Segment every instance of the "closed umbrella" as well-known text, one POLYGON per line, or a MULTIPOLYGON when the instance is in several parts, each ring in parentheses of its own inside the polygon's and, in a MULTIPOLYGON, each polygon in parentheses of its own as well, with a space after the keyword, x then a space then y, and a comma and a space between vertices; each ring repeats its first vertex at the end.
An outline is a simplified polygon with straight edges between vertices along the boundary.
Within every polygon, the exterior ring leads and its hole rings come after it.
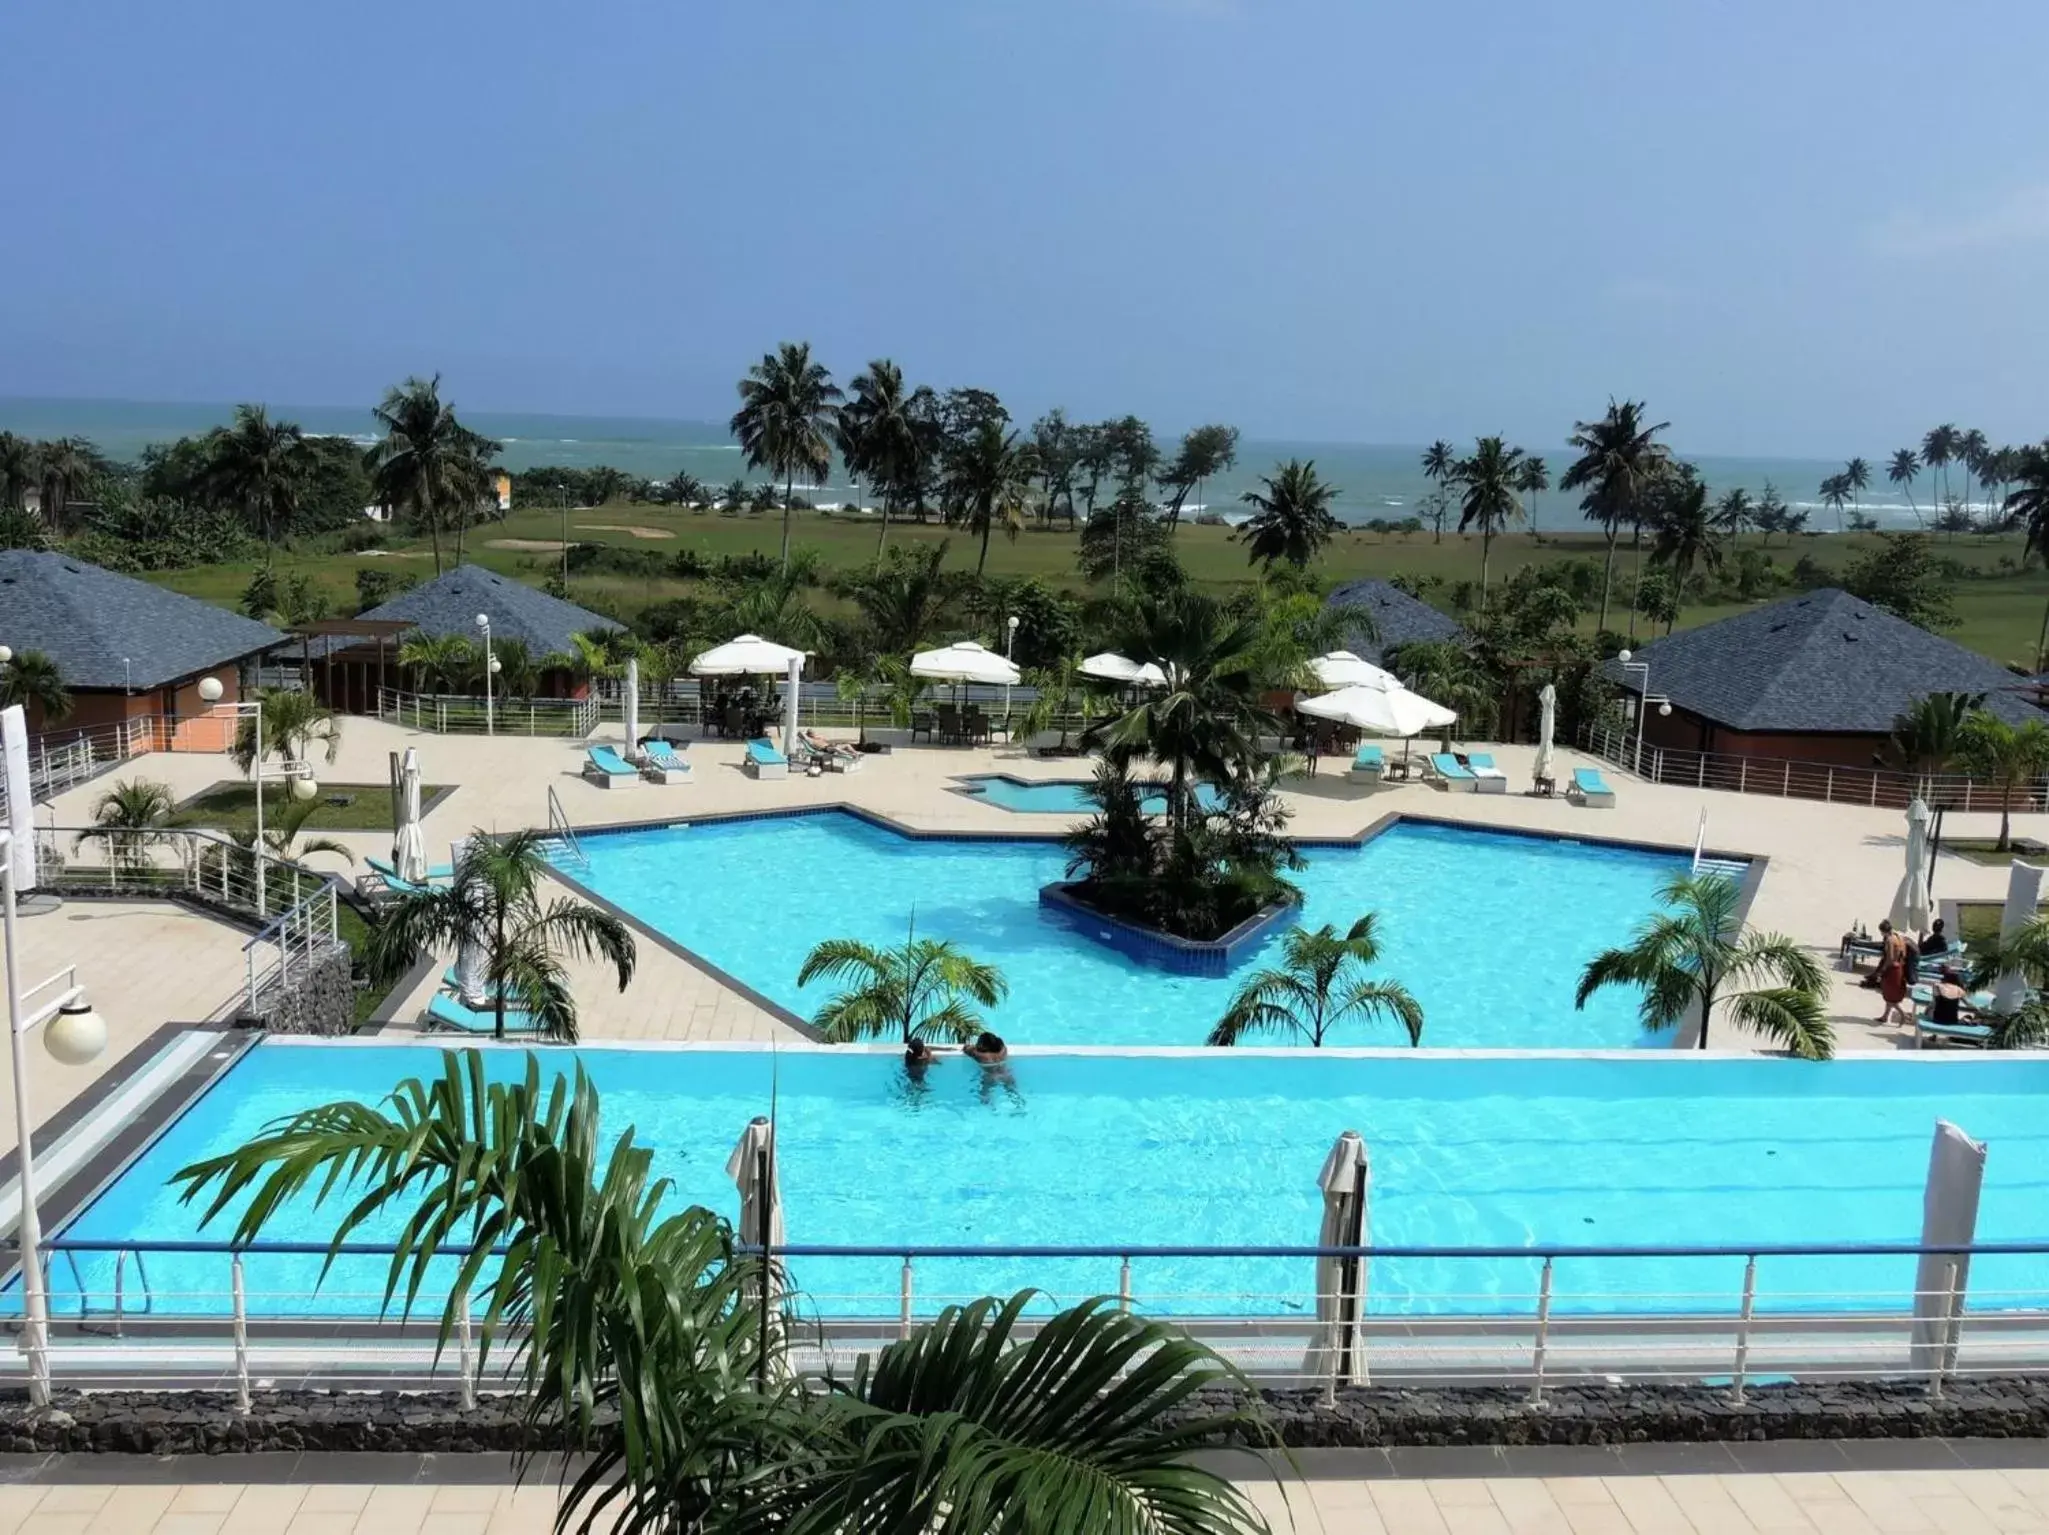
MULTIPOLYGON (((2008 891, 2002 913, 2000 937, 2003 944, 2038 917, 2045 871, 2043 866, 2016 860, 2010 866, 2008 891)), ((2018 1010, 2026 1000, 2028 985, 2025 975, 2016 969, 2001 974, 1994 983, 1994 1006, 1999 1012, 2008 1013, 2018 1010)))
POLYGON ((1928 877, 1930 813, 1923 800, 1916 796, 1907 809, 1906 867, 1891 906, 1890 919, 1896 929, 1912 933, 1924 932, 1929 925, 1931 902, 1928 877))
POLYGON ((639 725, 638 708, 639 675, 637 658, 629 657, 626 664, 622 705, 626 754, 631 759, 638 760, 639 725))
POLYGON ((408 747, 403 755, 400 768, 400 819, 394 835, 392 863, 400 878, 415 884, 425 883, 427 876, 427 858, 422 821, 420 766, 416 750, 408 747))
POLYGON ((1349 651, 1339 650, 1314 658, 1309 664, 1309 670, 1322 688, 1335 689, 1358 685, 1386 688, 1400 687, 1399 680, 1391 673, 1349 651))
MULTIPOLYGON (((1923 1223, 1920 1246, 1968 1247, 1974 1243, 1987 1147, 1948 1121, 1937 1120, 1924 1192, 1923 1223)), ((1940 1371, 1955 1341, 1954 1326, 1962 1302, 1951 1303, 1952 1291, 1961 1296, 1968 1283, 1969 1253, 1922 1253, 1917 1264, 1911 1339, 1911 1366, 1917 1371, 1940 1371)))
MULTIPOLYGON (((1307 1377, 1333 1385, 1365 1380, 1366 1370, 1359 1331, 1368 1292, 1364 1258, 1323 1256, 1315 1261, 1316 1336, 1304 1365, 1307 1377)), ((1324 1206, 1316 1244, 1320 1247, 1360 1247, 1368 1242, 1369 1157, 1363 1141, 1356 1131, 1347 1130, 1337 1138, 1318 1176, 1324 1206)))
POLYGON ((1555 778, 1553 757, 1556 720, 1557 696, 1555 686, 1547 682, 1539 694, 1540 715, 1538 748, 1533 773, 1535 779, 1546 780, 1555 778))

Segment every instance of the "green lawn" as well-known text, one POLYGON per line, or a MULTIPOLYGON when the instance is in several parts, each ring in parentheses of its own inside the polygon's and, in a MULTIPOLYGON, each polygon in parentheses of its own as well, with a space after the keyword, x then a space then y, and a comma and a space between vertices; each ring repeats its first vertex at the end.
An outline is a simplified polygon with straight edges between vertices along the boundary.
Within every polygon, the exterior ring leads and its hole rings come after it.
MULTIPOLYGON (((1956 639, 1997 660, 2031 665, 2049 591, 2049 573, 2018 570, 2022 548, 2018 534, 1938 538, 1939 551, 1974 574, 1958 586, 1956 639)), ((669 556, 684 549, 709 557, 753 552, 774 555, 779 547, 780 516, 733 516, 640 505, 610 505, 568 514, 569 538, 669 556), (669 536, 649 539, 598 524, 634 526, 669 536)), ((1319 570, 1332 580, 1406 573, 1451 583, 1479 576, 1480 541, 1455 534, 1383 535, 1348 529, 1326 551, 1319 570)), ((290 551, 280 555, 280 573, 305 572, 326 592, 336 613, 354 612, 358 569, 402 570, 431 579, 435 565, 425 540, 395 540, 387 551, 363 554, 290 551)), ((537 585, 560 565, 553 551, 492 547, 508 541, 554 542, 561 537, 562 518, 556 511, 524 510, 470 532, 463 558, 537 585)), ((998 577, 1038 576, 1058 585, 1077 588, 1075 536, 1061 525, 990 541, 987 572, 998 577)), ((793 542, 816 551, 828 568, 861 568, 874 560, 877 519, 799 513, 793 542)), ((571 577, 572 594, 578 601, 628 615, 653 602, 692 592, 698 585, 661 574, 646 577, 601 573, 571 577)), ((1494 540, 1490 570, 1497 580, 1522 566, 1571 558, 1601 560, 1606 550, 1597 532, 1508 534, 1494 540)), ((1249 579, 1248 561, 1228 529, 1188 525, 1177 534, 1182 561, 1196 582, 1221 589, 1249 579)), ((1833 571, 1876 543, 1875 534, 1795 537, 1746 535, 1734 548, 1761 548, 1785 572, 1804 556, 1833 571)), ((150 577, 177 590, 232 607, 257 566, 247 561, 163 573, 150 577)), ((891 544, 949 542, 948 568, 974 569, 979 544, 965 534, 931 525, 892 523, 891 544)), ((1682 627, 1707 622, 1738 610, 1734 605, 1693 604, 1681 616, 1682 627)), ((1637 557, 1624 545, 1616 555, 1617 574, 1634 570, 1637 557)), ((1546 507, 1546 519, 1563 523, 1563 509, 1546 507)))
POLYGON ((2039 848, 2032 844, 2024 846, 2019 843, 2004 851, 1995 851, 1993 839, 1959 840, 1945 837, 1940 848, 1943 852, 1956 854, 1976 863, 1998 867, 2008 866, 2017 858, 2038 856, 2039 848))
MULTIPOLYGON (((305 830, 393 831, 389 784, 322 783, 314 812, 306 823, 305 830)), ((254 830, 255 788, 250 784, 223 783, 205 791, 175 811, 168 824, 178 827, 204 827, 234 832, 254 830)), ((269 788, 265 797, 266 820, 281 814, 291 803, 286 788, 280 786, 269 788)), ((422 786, 423 805, 442 790, 437 786, 422 786)))

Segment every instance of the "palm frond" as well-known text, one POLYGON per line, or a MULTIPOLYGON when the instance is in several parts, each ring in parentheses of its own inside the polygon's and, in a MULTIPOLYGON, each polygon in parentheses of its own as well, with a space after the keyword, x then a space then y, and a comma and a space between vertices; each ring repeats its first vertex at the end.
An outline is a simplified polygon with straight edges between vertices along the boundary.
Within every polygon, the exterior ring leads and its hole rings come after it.
POLYGON ((1793 1054, 1807 1060, 1828 1060, 1835 1053, 1832 1028, 1818 993, 1794 986, 1752 990, 1730 999, 1730 1013, 1744 1027, 1788 1049, 1793 1054))

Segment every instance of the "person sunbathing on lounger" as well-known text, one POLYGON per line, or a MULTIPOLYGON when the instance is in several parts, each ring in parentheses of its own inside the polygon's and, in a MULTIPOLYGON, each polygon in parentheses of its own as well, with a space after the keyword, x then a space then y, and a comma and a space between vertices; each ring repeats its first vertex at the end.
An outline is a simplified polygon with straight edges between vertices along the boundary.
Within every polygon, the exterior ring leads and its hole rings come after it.
POLYGON ((804 745, 815 753, 843 758, 852 758, 860 755, 852 746, 831 741, 821 736, 814 730, 807 729, 800 733, 800 738, 804 745))

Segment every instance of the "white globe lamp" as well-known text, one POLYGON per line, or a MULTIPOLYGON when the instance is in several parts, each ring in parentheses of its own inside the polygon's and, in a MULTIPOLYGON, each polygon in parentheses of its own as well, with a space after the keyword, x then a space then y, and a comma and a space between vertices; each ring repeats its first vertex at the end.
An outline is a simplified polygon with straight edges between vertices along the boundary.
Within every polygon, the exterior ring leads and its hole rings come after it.
POLYGON ((489 662, 489 670, 494 676, 499 674, 502 670, 502 664, 499 658, 494 655, 489 662))
POLYGON ((291 779, 291 795, 293 799, 303 802, 312 800, 318 792, 319 787, 317 782, 311 775, 299 775, 291 779))
POLYGON ((201 679, 197 688, 198 694, 203 701, 210 704, 220 701, 224 691, 222 682, 216 676, 208 676, 201 679))
POLYGON ((0 665, 7 665, 13 658, 13 653, 10 647, 0 643, 0 665))
POLYGON ((487 614, 483 613, 478 613, 474 621, 476 626, 481 630, 487 630, 490 625, 490 620, 487 614))
POLYGON ((1634 658, 1631 649, 1626 648, 1619 651, 1617 655, 1618 661, 1627 664, 1634 658))
POLYGON ((105 1048, 108 1035, 105 1020, 81 998, 62 1007, 44 1030, 45 1048, 52 1057, 66 1065, 83 1065, 97 1058, 105 1048))

